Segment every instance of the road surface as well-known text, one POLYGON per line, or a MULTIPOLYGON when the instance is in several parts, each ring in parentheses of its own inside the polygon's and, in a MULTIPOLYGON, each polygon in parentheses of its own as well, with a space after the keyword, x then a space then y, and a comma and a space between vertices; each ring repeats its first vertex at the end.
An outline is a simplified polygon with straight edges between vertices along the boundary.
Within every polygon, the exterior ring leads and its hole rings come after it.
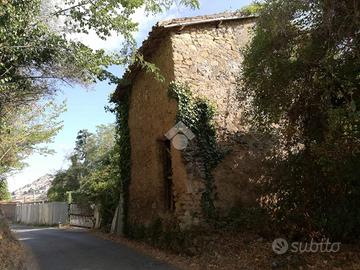
POLYGON ((92 235, 83 229, 72 229, 40 228, 15 225, 12 228, 18 238, 31 252, 36 265, 41 270, 133 270, 137 269, 162 270, 175 270, 175 268, 144 255, 126 246, 107 240, 101 239, 92 235))

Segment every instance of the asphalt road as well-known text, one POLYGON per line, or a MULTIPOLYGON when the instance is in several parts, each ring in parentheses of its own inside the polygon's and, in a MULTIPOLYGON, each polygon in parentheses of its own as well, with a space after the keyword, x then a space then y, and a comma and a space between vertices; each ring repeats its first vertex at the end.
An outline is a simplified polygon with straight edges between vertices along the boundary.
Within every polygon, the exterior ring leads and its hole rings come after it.
POLYGON ((14 225, 12 228, 19 240, 31 251, 33 259, 40 270, 133 270, 138 269, 175 270, 175 268, 144 255, 126 246, 107 240, 101 239, 92 235, 83 229, 74 229, 38 228, 14 225))

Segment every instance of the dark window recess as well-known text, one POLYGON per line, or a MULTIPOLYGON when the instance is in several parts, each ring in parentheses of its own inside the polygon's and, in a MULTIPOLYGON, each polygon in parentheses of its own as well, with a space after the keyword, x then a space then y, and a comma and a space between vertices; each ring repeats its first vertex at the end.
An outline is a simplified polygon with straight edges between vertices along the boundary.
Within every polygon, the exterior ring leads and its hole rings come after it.
POLYGON ((175 205, 173 191, 172 170, 171 153, 171 149, 170 140, 166 140, 164 141, 163 142, 163 159, 164 181, 164 193, 165 209, 168 211, 174 211, 175 209, 175 205))

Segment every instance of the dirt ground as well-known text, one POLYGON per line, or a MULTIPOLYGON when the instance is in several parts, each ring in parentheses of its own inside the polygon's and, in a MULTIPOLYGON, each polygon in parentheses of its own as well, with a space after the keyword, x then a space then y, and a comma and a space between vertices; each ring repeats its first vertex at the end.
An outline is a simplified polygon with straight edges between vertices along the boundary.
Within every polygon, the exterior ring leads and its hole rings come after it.
POLYGON ((24 248, 11 232, 7 223, 4 217, 0 214, 0 270, 25 270, 26 268, 27 253, 24 248))
POLYGON ((303 253, 301 254, 288 252, 282 255, 275 254, 272 250, 272 241, 266 240, 252 233, 216 233, 206 238, 206 244, 199 248, 194 248, 193 256, 177 254, 155 248, 147 244, 112 235, 94 231, 93 233, 100 237, 125 244, 159 260, 165 261, 181 269, 197 270, 214 269, 224 270, 235 269, 247 270, 284 269, 299 269, 352 270, 360 270, 360 248, 357 246, 345 245, 341 245, 340 251, 335 253, 303 253))

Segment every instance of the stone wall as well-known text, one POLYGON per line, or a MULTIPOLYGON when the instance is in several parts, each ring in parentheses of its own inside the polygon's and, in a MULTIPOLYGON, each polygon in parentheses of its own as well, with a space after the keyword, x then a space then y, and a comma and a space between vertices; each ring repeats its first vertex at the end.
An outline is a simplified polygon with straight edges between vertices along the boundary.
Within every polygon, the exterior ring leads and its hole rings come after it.
MULTIPOLYGON (((174 186, 175 208, 175 214, 180 222, 180 226, 185 228, 194 225, 198 225, 203 218, 201 203, 201 197, 204 190, 204 184, 203 180, 198 175, 192 174, 192 170, 188 168, 192 164, 188 164, 184 161, 183 152, 173 148, 172 146, 172 169, 174 186)), ((192 142, 191 141, 188 147, 191 147, 192 142)))
MULTIPOLYGON (((223 147, 231 151, 214 171, 217 198, 216 205, 220 210, 225 210, 237 205, 247 205, 253 203, 252 186, 249 180, 251 176, 251 165, 248 161, 249 156, 248 149, 241 140, 246 130, 242 121, 240 108, 236 96, 237 78, 240 73, 241 64, 243 57, 241 51, 250 39, 250 31, 254 24, 254 19, 218 23, 212 23, 187 27, 178 33, 174 33, 171 38, 174 58, 174 70, 175 80, 187 84, 195 96, 206 98, 216 105, 216 113, 215 120, 217 129, 218 141, 223 147)), ((179 203, 183 201, 184 209, 188 209, 185 216, 196 216, 199 211, 198 207, 203 187, 201 179, 188 176, 184 178, 187 183, 188 191, 182 194, 179 203)))
MULTIPOLYGON (((188 84, 194 95, 200 97, 205 97, 217 105, 217 113, 215 120, 218 132, 218 142, 232 151, 213 172, 217 189, 217 197, 216 206, 220 209, 228 209, 236 204, 248 204, 252 202, 249 166, 248 160, 249 156, 248 151, 238 139, 244 131, 244 126, 241 122, 241 112, 236 99, 236 79, 239 74, 242 60, 241 50, 249 40, 249 31, 255 22, 251 19, 223 22, 220 26, 213 23, 192 26, 188 26, 178 32, 173 31, 161 38, 159 43, 151 52, 148 60, 158 67, 165 78, 165 82, 158 82, 151 73, 138 72, 132 82, 130 105, 129 121, 131 148, 131 182, 129 188, 129 224, 139 224, 148 225, 160 216, 167 216, 168 212, 165 207, 163 161, 161 154, 161 142, 164 138, 164 134, 176 124, 177 105, 175 100, 168 97, 168 89, 170 81, 178 81, 188 84)), ((202 218, 201 196, 204 190, 204 180, 201 176, 192 173, 189 169, 192 165, 185 162, 183 152, 176 150, 171 146, 173 190, 175 205, 175 211, 170 215, 175 215, 183 227, 200 223, 202 218)))
POLYGON ((132 86, 130 102, 129 121, 131 148, 131 180, 129 188, 129 214, 128 218, 130 224, 142 224, 147 225, 161 214, 165 212, 164 189, 163 162, 161 154, 161 141, 164 137, 164 135, 174 124, 176 120, 176 102, 168 97, 167 91, 169 83, 174 79, 172 53, 170 39, 169 37, 163 39, 153 52, 151 58, 147 60, 155 64, 160 70, 166 81, 162 83, 155 79, 152 73, 139 72, 133 81, 132 86))

